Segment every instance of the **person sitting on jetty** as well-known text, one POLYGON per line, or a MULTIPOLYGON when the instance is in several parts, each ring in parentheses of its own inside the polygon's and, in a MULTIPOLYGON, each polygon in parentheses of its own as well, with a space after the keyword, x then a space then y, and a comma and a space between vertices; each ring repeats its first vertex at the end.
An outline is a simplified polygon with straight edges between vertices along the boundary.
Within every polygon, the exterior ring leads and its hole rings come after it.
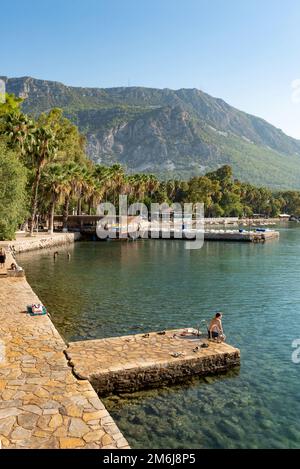
POLYGON ((220 312, 219 311, 211 321, 208 330, 208 338, 216 340, 225 341, 226 338, 223 331, 222 322, 222 313, 220 312))

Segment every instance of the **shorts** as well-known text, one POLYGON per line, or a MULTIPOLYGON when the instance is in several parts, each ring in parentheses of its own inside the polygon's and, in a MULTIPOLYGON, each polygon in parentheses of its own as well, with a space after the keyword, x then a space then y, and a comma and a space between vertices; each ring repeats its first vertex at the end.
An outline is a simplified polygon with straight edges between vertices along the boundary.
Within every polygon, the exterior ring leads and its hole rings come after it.
POLYGON ((208 336, 209 340, 210 338, 214 339, 219 337, 219 333, 214 331, 210 332, 208 330, 208 336))

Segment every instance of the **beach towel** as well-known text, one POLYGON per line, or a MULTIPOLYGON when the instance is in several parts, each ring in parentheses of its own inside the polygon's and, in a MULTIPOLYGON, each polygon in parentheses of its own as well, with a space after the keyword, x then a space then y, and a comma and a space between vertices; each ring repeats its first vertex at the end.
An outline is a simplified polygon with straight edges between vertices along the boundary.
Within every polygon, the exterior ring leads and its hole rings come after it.
POLYGON ((32 316, 36 316, 45 315, 47 314, 47 311, 44 305, 40 304, 34 304, 27 306, 27 313, 32 316))

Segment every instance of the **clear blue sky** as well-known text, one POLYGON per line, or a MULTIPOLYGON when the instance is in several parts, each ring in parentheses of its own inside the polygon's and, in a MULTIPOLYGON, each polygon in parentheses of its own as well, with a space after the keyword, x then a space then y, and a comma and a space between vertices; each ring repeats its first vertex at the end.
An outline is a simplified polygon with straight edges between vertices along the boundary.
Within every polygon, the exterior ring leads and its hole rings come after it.
POLYGON ((300 77, 300 0, 294 0, 25 0, 16 0, 9 2, 0 0, 1 23, 0 34, 1 53, 0 58, 0 74, 12 77, 28 75, 43 79, 56 80, 70 85, 107 87, 135 85, 152 87, 187 88, 199 88, 215 96, 221 97, 231 104, 243 110, 265 118, 291 135, 300 138, 300 103, 293 103, 291 83, 300 77))

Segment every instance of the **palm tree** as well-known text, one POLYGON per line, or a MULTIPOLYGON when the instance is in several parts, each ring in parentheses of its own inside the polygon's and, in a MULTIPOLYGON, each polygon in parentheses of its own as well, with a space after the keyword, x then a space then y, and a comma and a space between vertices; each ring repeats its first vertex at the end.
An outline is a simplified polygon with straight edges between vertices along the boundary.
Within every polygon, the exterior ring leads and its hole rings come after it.
POLYGON ((93 177, 92 173, 88 170, 83 172, 82 191, 82 197, 85 202, 87 202, 88 206, 88 212, 90 216, 91 214, 92 208, 94 204, 94 197, 96 190, 96 182, 93 177))
POLYGON ((131 177, 131 179, 132 191, 136 200, 140 202, 144 200, 145 194, 148 188, 148 176, 144 174, 136 174, 131 177))
POLYGON ((90 173, 88 168, 86 167, 81 167, 81 169, 79 173, 78 172, 77 186, 78 190, 77 195, 77 215, 81 216, 82 210, 82 202, 84 199, 85 194, 88 194, 90 190, 89 185, 90 187, 90 173))
POLYGON ((113 164, 109 169, 110 174, 109 178, 110 182, 110 186, 112 193, 113 203, 116 207, 116 194, 120 195, 122 191, 123 187, 125 183, 125 173, 123 167, 119 164, 113 164))
POLYGON ((109 196, 109 191, 111 188, 113 184, 113 174, 110 167, 109 167, 102 165, 98 164, 94 167, 93 176, 94 180, 102 187, 103 195, 107 201, 108 194, 109 196))
POLYGON ((54 156, 57 150, 55 135, 49 128, 43 127, 38 127, 34 133, 34 142, 31 154, 32 154, 33 162, 36 169, 34 178, 31 211, 30 235, 33 235, 34 225, 35 220, 37 211, 38 201, 38 195, 39 185, 43 168, 47 162, 51 160, 54 156))
POLYGON ((25 115, 19 111, 6 115, 4 133, 9 139, 11 145, 19 149, 20 153, 26 159, 25 164, 34 169, 34 178, 32 186, 31 216, 30 223, 30 234, 33 235, 34 226, 37 210, 39 185, 43 168, 47 162, 53 158, 57 150, 57 143, 55 139, 55 134, 49 127, 36 124, 34 120, 25 115))
POLYGON ((92 185, 90 190, 90 194, 88 198, 89 213, 91 216, 92 212, 92 209, 95 209, 97 205, 103 198, 104 192, 104 188, 102 184, 96 180, 92 178, 92 185))
POLYGON ((49 205, 49 233, 52 234, 53 232, 55 207, 59 200, 62 199, 64 194, 69 192, 69 180, 67 172, 62 164, 53 163, 48 166, 44 172, 41 179, 42 197, 48 201, 49 205))
POLYGON ((153 194, 159 189, 160 183, 160 182, 156 176, 152 174, 149 174, 147 177, 147 185, 150 198, 152 198, 153 194))
MULTIPOLYGON (((30 155, 32 152, 35 141, 36 124, 33 120, 26 115, 20 112, 21 111, 17 111, 6 115, 3 125, 4 134, 8 137, 11 146, 18 149, 23 157, 30 155)), ((25 161, 28 166, 29 161, 25 161)))
POLYGON ((68 225, 69 209, 71 200, 74 196, 80 192, 81 168, 79 165, 74 162, 71 162, 65 165, 65 170, 68 184, 64 192, 65 198, 64 196, 63 213, 63 231, 66 232, 68 231, 68 225))

